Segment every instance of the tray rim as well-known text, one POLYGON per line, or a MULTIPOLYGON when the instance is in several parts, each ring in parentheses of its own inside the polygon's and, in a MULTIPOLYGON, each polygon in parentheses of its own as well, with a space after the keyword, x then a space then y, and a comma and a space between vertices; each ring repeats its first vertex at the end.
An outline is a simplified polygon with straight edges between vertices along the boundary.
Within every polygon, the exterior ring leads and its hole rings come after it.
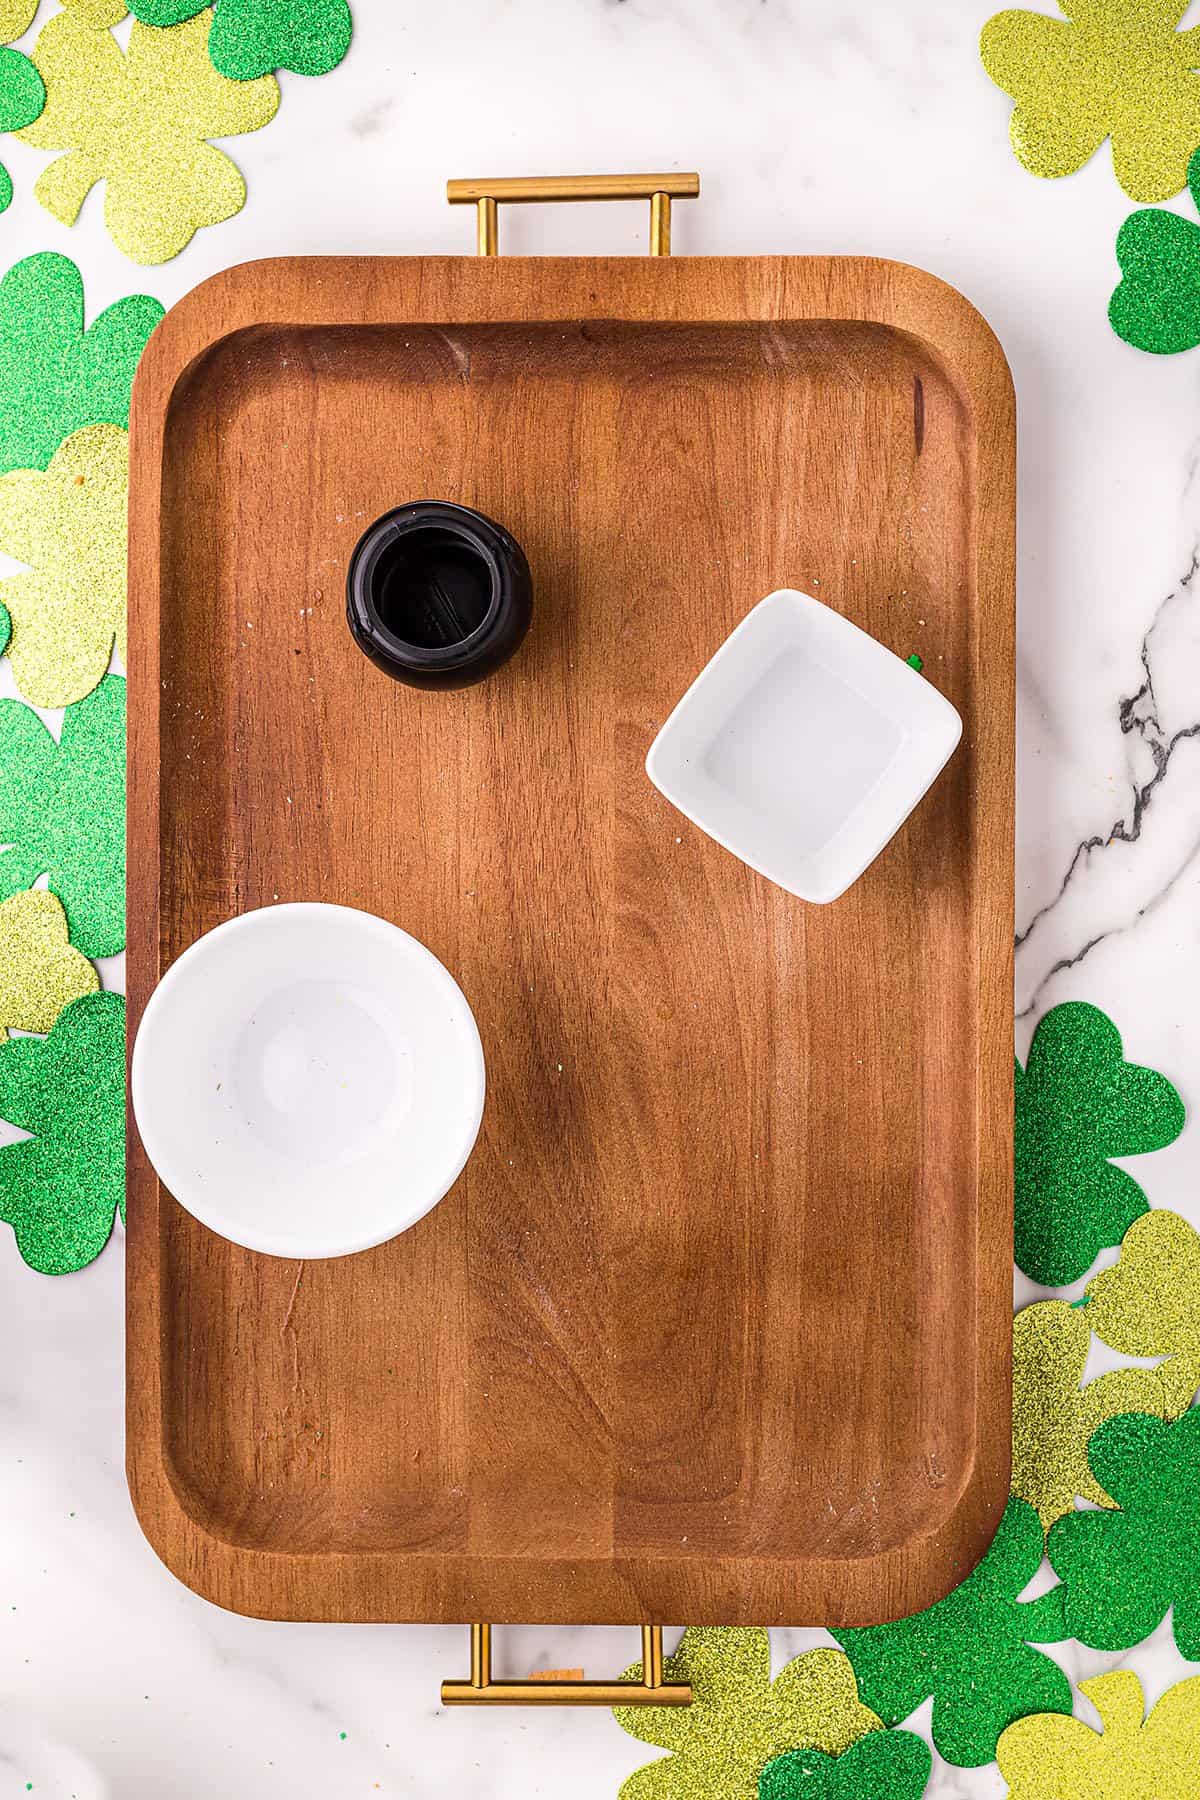
MULTIPOLYGON (((988 662, 989 702, 971 723, 984 784, 999 787, 1009 804, 994 807, 979 864, 987 952, 978 968, 979 1034, 976 1047, 978 1261, 975 1454, 952 1508, 932 1531, 879 1554, 833 1559, 751 1558, 763 1596, 790 1589, 796 1604, 760 1603, 755 1623, 809 1623, 815 1595, 823 1623, 874 1623, 880 1611, 869 1597, 902 1586, 924 1606, 946 1595, 984 1555, 1007 1504, 1010 1482, 1013 967, 1015 778, 1015 392, 1005 354, 987 321, 953 286, 911 264, 861 256, 515 257, 277 256, 236 265, 204 280, 170 309, 152 336, 135 377, 130 419, 130 659, 139 700, 128 712, 128 768, 157 768, 161 685, 158 635, 163 454, 169 408, 176 388, 201 357, 242 331, 272 328, 594 323, 649 324, 862 323, 903 333, 933 352, 972 414, 975 615, 998 613, 1008 655, 988 662)), ((135 1515, 155 1554, 177 1578, 209 1601, 244 1615, 274 1619, 441 1622, 449 1616, 437 1601, 446 1552, 277 1551, 239 1544, 190 1511, 170 1466, 161 1428, 163 1400, 159 1346, 164 1312, 159 1245, 163 1190, 149 1167, 127 1104, 127 1276, 126 1472, 135 1515), (364 1589, 387 1596, 390 1569, 420 1565, 421 1610, 354 1600, 364 1589), (287 1572, 297 1563, 321 1566, 322 1601, 294 1598, 287 1572)), ((128 1044, 159 973, 158 781, 132 779, 128 798, 128 1044)), ((616 1556, 608 1560, 620 1599, 605 1623, 667 1622, 673 1614, 646 1601, 687 1558, 616 1556)), ((528 1609, 488 1613, 498 1623, 584 1623, 564 1592, 572 1564, 512 1557, 531 1573, 528 1609)), ((691 1623, 746 1622, 745 1610, 725 1605, 691 1623)))

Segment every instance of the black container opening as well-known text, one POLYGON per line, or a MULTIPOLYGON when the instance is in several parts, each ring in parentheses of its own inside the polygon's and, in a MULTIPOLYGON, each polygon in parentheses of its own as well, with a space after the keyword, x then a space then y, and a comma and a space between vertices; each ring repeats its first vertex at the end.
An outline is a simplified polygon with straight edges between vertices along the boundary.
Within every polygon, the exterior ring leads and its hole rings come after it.
POLYGON ((529 629, 533 599, 530 569, 520 546, 505 529, 481 513, 451 502, 417 501, 389 510, 365 530, 350 558, 346 587, 347 623, 357 645, 375 665, 397 681, 423 689, 458 689, 487 678, 515 653, 529 629))
POLYGON ((424 649, 446 648, 465 641, 484 623, 493 599, 494 575, 488 560, 458 535, 435 525, 405 532, 383 548, 373 576, 373 605, 382 626, 400 641, 424 649))

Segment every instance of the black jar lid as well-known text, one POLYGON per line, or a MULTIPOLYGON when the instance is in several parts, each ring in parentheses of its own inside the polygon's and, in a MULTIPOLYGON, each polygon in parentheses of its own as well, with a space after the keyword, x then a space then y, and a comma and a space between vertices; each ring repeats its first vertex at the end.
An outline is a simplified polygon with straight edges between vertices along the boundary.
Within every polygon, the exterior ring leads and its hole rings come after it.
POLYGON ((425 688, 465 687, 489 675, 515 652, 528 630, 532 612, 532 584, 528 564, 519 544, 498 523, 469 508, 449 502, 425 501, 403 505, 383 515, 366 530, 352 554, 347 577, 347 616, 352 635, 366 655, 393 678, 425 688))

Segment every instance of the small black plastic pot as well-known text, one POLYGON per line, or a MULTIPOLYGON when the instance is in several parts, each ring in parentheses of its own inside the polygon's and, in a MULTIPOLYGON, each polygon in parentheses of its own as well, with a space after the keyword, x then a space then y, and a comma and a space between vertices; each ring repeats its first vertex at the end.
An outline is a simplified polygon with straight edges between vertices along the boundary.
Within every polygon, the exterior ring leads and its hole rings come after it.
POLYGON ((421 688, 460 688, 489 676, 515 652, 527 632, 532 614, 532 580, 522 547, 498 524, 472 509, 446 502, 425 501, 402 506, 380 517, 363 535, 352 554, 347 577, 347 615, 350 629, 360 648, 378 667, 396 679, 421 688))

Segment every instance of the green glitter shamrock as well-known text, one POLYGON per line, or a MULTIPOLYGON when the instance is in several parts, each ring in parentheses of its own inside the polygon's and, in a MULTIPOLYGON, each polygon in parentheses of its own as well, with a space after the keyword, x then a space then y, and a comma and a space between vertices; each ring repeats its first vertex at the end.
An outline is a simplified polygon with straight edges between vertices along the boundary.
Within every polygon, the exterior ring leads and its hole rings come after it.
POLYGON ((1178 1650, 1187 1660, 1200 1661, 1200 1408, 1194 1408, 1172 1423, 1137 1413, 1116 1416, 1099 1426, 1089 1444, 1089 1459, 1096 1478, 1116 1502, 1118 1510, 1072 1512, 1056 1522, 1048 1536, 1047 1554, 1062 1583, 1064 1616, 1068 1633, 1093 1648, 1111 1651, 1133 1647, 1149 1635, 1173 1607, 1173 1633, 1178 1650))
MULTIPOLYGON (((348 0, 216 0, 214 21, 209 41, 210 58, 219 73, 236 80, 249 80, 282 68, 308 77, 325 74, 342 62, 351 41, 352 24, 348 0)), ((130 9, 141 23, 159 27, 174 26, 196 15, 209 0, 130 0, 130 9)))
MULTIPOLYGON (((851 1665, 840 1651, 820 1648, 793 1659, 771 1683, 769 1633, 756 1628, 691 1628, 685 1632, 677 1650, 664 1664, 666 1680, 691 1682, 694 1696, 690 1707, 615 1707, 615 1720, 634 1738, 675 1753, 636 1770, 621 1787, 619 1800, 758 1800, 760 1776, 765 1766, 784 1751, 800 1747, 840 1755, 863 1735, 880 1729, 880 1720, 860 1702, 851 1665)), ((622 1679, 641 1680, 642 1669, 637 1663, 622 1679)))
POLYGON ((1043 1531, 1037 1512, 1015 1495, 1009 1501, 996 1536, 980 1564, 952 1593, 923 1612, 894 1623, 832 1631, 851 1657, 863 1701, 892 1726, 906 1718, 931 1694, 934 1698, 931 1735, 945 1760, 963 1766, 979 1766, 993 1759, 999 1734, 1015 1719, 1037 1711, 1071 1713, 1071 1686, 1058 1665, 1031 1644, 1058 1642, 1070 1634, 1062 1622, 1062 1587, 1027 1603, 1016 1598, 1042 1565, 1043 1531))
POLYGON ((1102 1248, 1117 1245, 1134 1219, 1149 1209, 1138 1182, 1108 1159, 1161 1149, 1177 1138, 1184 1124, 1184 1107, 1173 1085, 1159 1073, 1124 1062, 1121 1037, 1112 1021, 1098 1008, 1071 1001, 1054 1008, 1042 1018, 1033 1037, 1025 1069, 1016 1064, 1015 1161, 1015 1260, 1022 1271, 1039 1285, 1066 1286, 1085 1274, 1102 1248))
POLYGON ((102 422, 127 427, 133 376, 147 339, 164 314, 160 302, 140 293, 113 303, 84 331, 84 287, 78 268, 68 256, 41 251, 13 265, 0 281, 0 473, 20 469, 45 470, 59 444, 81 427, 102 422))
POLYGON ((125 1002, 119 994, 97 992, 74 1001, 63 1010, 48 1038, 18 1037, 0 1045, 0 1117, 32 1136, 0 1148, 0 1218, 13 1227, 19 1252, 29 1266, 49 1275, 74 1272, 92 1261, 107 1244, 118 1208, 124 1220, 124 1172, 125 1002))
MULTIPOLYGON (((44 109, 46 96, 41 76, 28 57, 15 49, 4 47, 0 49, 0 132, 17 131, 34 124, 44 109)), ((13 191, 11 179, 6 168, 0 162, 0 212, 5 211, 11 202, 13 191)))
POLYGON ((1054 178, 1075 173, 1110 136, 1114 171, 1122 188, 1133 199, 1151 204, 1168 198, 1183 186, 1188 159, 1200 138, 1200 81, 1193 72, 1200 59, 1200 30, 1176 31, 1190 0, 1058 0, 1064 19, 1014 8, 994 16, 982 29, 979 52, 990 79, 1016 100, 1009 132, 1018 161, 1039 177, 1054 178))
POLYGON ((0 699, 0 845, 0 901, 30 886, 43 873, 66 910, 72 942, 88 959, 113 955, 124 947, 125 680, 111 674, 86 698, 66 710, 58 744, 34 710, 17 699, 0 699))
POLYGON ((907 1731, 877 1731, 864 1736, 838 1757, 831 1757, 819 1750, 791 1750, 767 1765, 759 1781, 759 1800, 920 1800, 931 1774, 932 1756, 923 1739, 907 1731))
POLYGON ((11 636, 11 618, 6 608, 0 603, 0 656, 4 653, 11 636))
MULTIPOLYGON (((1109 319, 1116 334, 1134 347, 1156 354, 1172 354, 1200 345, 1200 226, 1170 210, 1148 209, 1132 214, 1122 225, 1116 242, 1116 254, 1122 277, 1109 302, 1109 319)), ((1200 211, 1200 150, 1196 151, 1188 166, 1188 182, 1194 204, 1200 211)))

